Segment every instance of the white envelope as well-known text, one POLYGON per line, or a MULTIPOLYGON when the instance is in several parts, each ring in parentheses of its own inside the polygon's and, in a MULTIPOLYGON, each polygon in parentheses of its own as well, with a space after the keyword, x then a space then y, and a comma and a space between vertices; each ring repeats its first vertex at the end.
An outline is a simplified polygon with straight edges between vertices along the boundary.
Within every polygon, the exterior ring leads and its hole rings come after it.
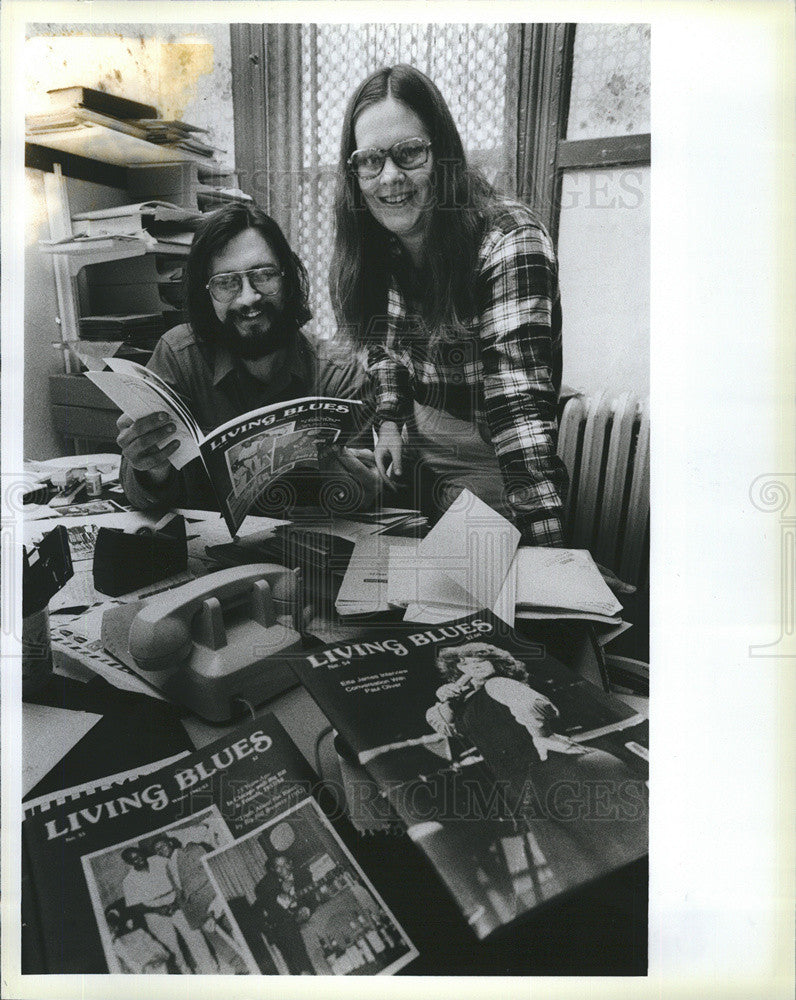
MULTIPOLYGON (((433 566, 469 596, 477 608, 493 608, 507 576, 520 539, 520 532, 506 519, 465 488, 418 547, 419 567, 433 566)), ((438 603, 458 603, 458 601, 440 597, 438 603)))

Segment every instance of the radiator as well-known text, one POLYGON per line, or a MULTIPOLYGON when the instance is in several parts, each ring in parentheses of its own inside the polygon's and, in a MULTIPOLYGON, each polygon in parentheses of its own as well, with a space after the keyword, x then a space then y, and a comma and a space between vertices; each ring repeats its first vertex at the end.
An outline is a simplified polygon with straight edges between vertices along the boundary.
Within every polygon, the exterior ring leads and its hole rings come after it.
POLYGON ((649 561, 650 474, 650 435, 649 400, 626 393, 616 398, 605 392, 596 396, 578 395, 567 400, 560 420, 558 451, 570 474, 570 488, 566 504, 565 530, 568 547, 588 549, 596 561, 614 571, 622 580, 640 587, 648 583, 649 561))

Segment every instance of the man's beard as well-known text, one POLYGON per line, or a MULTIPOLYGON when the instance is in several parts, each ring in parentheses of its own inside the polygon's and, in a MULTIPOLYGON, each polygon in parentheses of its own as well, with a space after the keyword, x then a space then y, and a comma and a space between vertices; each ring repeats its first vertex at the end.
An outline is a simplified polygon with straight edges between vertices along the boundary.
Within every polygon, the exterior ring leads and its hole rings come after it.
POLYGON ((255 360, 269 355, 290 345, 294 339, 296 327, 290 316, 270 302, 263 302, 260 307, 263 315, 258 323, 251 323, 244 334, 237 327, 238 311, 230 310, 221 324, 218 339, 236 356, 245 360, 255 360))

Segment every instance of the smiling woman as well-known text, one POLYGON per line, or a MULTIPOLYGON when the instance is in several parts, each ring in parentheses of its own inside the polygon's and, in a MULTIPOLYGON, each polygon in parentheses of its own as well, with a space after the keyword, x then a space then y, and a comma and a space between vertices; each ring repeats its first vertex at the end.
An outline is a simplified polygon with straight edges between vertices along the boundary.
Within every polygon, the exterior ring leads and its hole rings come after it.
POLYGON ((378 471, 388 487, 402 484, 411 491, 410 501, 434 518, 466 487, 516 522, 526 544, 562 544, 561 512, 568 477, 556 451, 556 406, 561 377, 561 321, 557 264, 549 234, 525 205, 501 199, 485 178, 469 166, 452 114, 436 85, 416 68, 401 64, 374 72, 353 93, 344 118, 335 209, 336 235, 329 290, 340 330, 362 351, 376 399, 378 438, 375 454, 378 471))
POLYGON ((421 264, 430 216, 429 209, 433 196, 433 180, 434 160, 430 139, 422 122, 408 107, 389 97, 383 102, 366 108, 356 121, 355 136, 358 148, 349 159, 357 175, 363 201, 377 222, 400 239, 417 266, 421 264))

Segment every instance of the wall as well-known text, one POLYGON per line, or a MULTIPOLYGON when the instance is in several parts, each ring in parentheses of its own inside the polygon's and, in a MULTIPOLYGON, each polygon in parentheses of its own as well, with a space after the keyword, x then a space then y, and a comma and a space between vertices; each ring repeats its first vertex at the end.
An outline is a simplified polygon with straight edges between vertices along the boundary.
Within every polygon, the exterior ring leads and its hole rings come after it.
MULTIPOLYGON (((649 394, 650 167, 636 166, 570 171, 563 174, 559 236, 560 277, 564 328, 564 384, 576 389, 595 391, 607 388, 616 394, 629 390, 642 395, 649 394)), ((578 24, 575 33, 567 140, 586 140, 650 132, 650 24, 578 24)))
MULTIPOLYGON (((218 158, 228 167, 234 164, 234 136, 231 91, 230 37, 228 25, 69 25, 29 24, 25 46, 26 114, 48 109, 47 88, 86 85, 154 105, 165 119, 177 118, 209 129, 208 142, 227 151, 218 158)), ((60 339, 57 302, 51 260, 38 252, 38 239, 49 237, 42 172, 26 169, 24 455, 33 458, 46 458, 63 452, 63 444, 53 431, 49 412, 48 375, 63 370, 60 351, 51 345, 60 339)), ((122 191, 68 178, 67 185, 70 209, 73 213, 126 202, 122 191)))
POLYGON ((649 394, 650 274, 650 167, 635 166, 609 169, 568 171, 563 176, 558 250, 563 317, 564 347, 563 381, 568 387, 589 392, 608 388, 616 394, 629 390, 643 396, 649 394))

